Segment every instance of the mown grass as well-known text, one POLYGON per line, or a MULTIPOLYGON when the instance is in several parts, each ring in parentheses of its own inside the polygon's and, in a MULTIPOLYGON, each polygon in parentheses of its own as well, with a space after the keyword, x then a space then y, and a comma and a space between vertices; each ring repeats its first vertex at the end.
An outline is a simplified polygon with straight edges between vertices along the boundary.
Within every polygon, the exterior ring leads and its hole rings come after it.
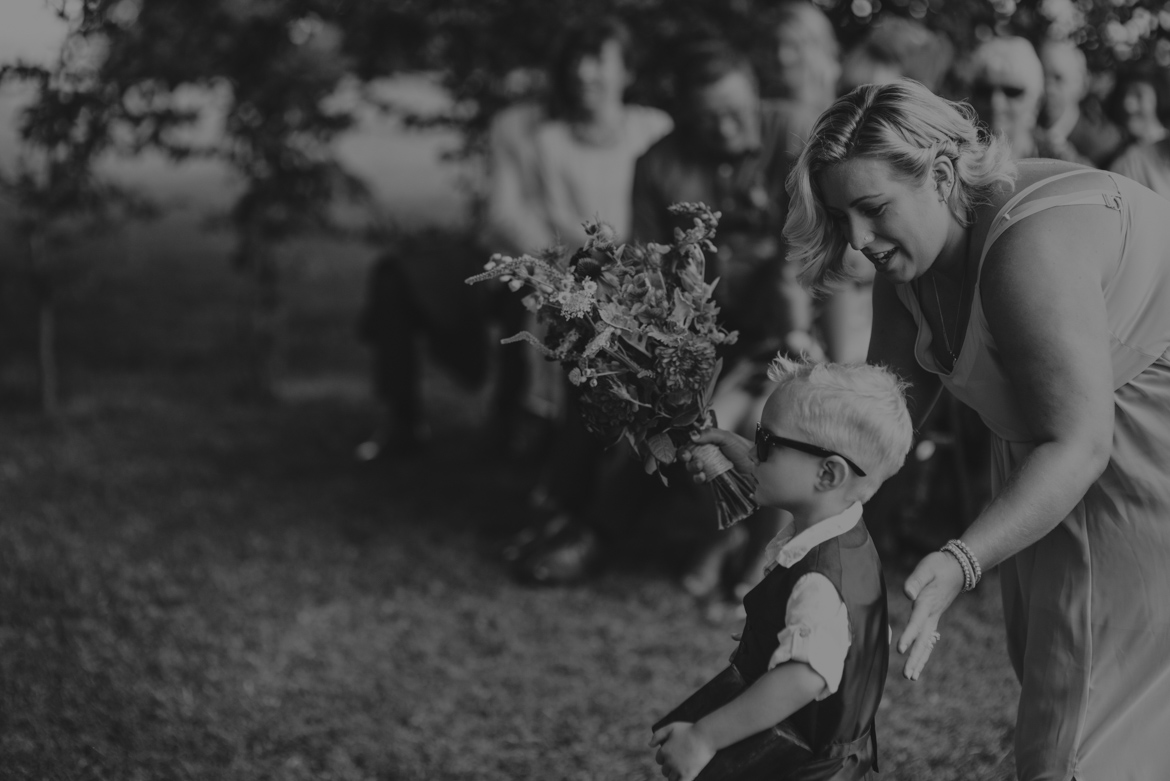
MULTIPOLYGON (((68 405, 60 423, 46 424, 31 409, 20 295, 8 291, 9 338, 0 417, 0 779, 655 779, 648 724, 724 665, 734 625, 712 626, 673 584, 662 561, 626 560, 583 588, 529 589, 512 583, 496 562, 496 549, 518 522, 534 466, 504 460, 477 434, 484 401, 432 372, 427 389, 437 438, 424 457, 366 466, 352 462, 352 446, 367 433, 373 405, 358 393, 299 393, 281 405, 261 408, 235 400, 231 391, 241 366, 239 316, 244 283, 228 269, 225 241, 171 225, 96 244, 73 260, 89 269, 63 298, 62 344, 68 405)), ((996 577, 992 574, 976 593, 962 597, 943 624, 943 639, 922 681, 902 681, 895 656, 879 726, 883 777, 902 779, 1011 778, 1010 735, 1017 692, 1004 653, 996 577)), ((325 244, 304 244, 289 289, 289 377, 329 388, 359 388, 364 355, 350 334, 370 251, 325 244)), ((892 564, 888 575, 896 630, 909 609, 899 591, 906 572, 892 564)))

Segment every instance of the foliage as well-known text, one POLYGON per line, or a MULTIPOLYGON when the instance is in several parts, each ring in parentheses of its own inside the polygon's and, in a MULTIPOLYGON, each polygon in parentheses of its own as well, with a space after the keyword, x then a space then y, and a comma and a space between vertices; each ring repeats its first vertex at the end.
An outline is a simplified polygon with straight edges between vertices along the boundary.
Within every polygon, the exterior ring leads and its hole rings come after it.
POLYGON ((493 256, 485 272, 468 279, 469 284, 499 278, 514 290, 531 289, 523 302, 547 329, 542 339, 526 331, 505 341, 529 341, 549 359, 560 361, 580 393, 587 429, 611 441, 624 436, 649 464, 673 462, 674 448, 668 444, 661 456, 651 443, 660 435, 702 427, 719 367, 715 348, 735 341, 736 335, 717 324, 718 307, 712 298, 715 284, 704 282, 704 246, 710 252, 718 216, 701 205, 679 204, 672 211, 694 217, 691 230, 677 229, 675 245, 616 245, 610 226, 596 222, 585 225, 589 237, 584 246, 571 254, 552 251, 545 258, 493 256))
MULTIPOLYGON (((633 98, 666 107, 673 56, 681 40, 696 34, 713 31, 726 37, 752 56, 764 76, 764 91, 769 92, 767 73, 776 69, 773 34, 777 3, 772 0, 557 0, 496 0, 440 0, 425 4, 401 4, 414 29, 425 30, 402 55, 410 66, 438 70, 458 105, 454 112, 425 118, 428 122, 443 122, 461 127, 473 143, 498 108, 517 97, 516 92, 539 90, 540 79, 518 82, 513 78, 518 70, 540 72, 552 59, 560 44, 556 32, 601 13, 617 13, 631 24, 641 52, 641 77, 633 90, 633 98)), ((1045 35, 1069 37, 1082 46, 1096 71, 1146 59, 1170 67, 1170 1, 1158 0, 814 0, 833 22, 843 47, 849 47, 872 25, 891 15, 912 18, 950 37, 960 56, 994 33, 1015 33, 1036 40, 1045 35)))
MULTIPOLYGON (((586 429, 611 442, 624 437, 640 456, 649 473, 675 461, 677 447, 689 443, 688 434, 710 426, 709 411, 721 365, 716 348, 735 341, 737 333, 724 330, 717 321, 719 309, 712 297, 716 283, 705 282, 705 252, 715 252, 713 240, 719 217, 703 204, 680 203, 670 207, 673 214, 691 218, 691 228, 675 228, 675 244, 615 245, 612 227, 599 222, 586 223, 587 242, 571 255, 554 248, 542 258, 493 256, 483 273, 466 280, 471 283, 497 279, 508 283, 513 290, 531 289, 523 301, 547 330, 541 338, 526 331, 503 341, 528 341, 549 359, 561 362, 577 392, 586 429)), ((715 483, 721 528, 732 524, 756 509, 750 500, 751 487, 736 472, 721 474, 715 483)))

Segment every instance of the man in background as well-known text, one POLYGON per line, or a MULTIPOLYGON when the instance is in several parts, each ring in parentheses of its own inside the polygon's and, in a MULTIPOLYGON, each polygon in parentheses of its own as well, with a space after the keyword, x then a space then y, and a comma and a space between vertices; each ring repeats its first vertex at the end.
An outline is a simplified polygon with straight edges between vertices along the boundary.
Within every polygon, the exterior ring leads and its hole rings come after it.
POLYGON ((1084 53, 1071 41, 1049 39, 1041 44, 1038 51, 1044 74, 1044 96, 1041 113, 1040 146, 1048 151, 1048 155, 1071 161, 1082 162, 1101 168, 1107 167, 1122 148, 1124 140, 1121 130, 1105 118, 1100 106, 1089 98, 1089 73, 1084 53))

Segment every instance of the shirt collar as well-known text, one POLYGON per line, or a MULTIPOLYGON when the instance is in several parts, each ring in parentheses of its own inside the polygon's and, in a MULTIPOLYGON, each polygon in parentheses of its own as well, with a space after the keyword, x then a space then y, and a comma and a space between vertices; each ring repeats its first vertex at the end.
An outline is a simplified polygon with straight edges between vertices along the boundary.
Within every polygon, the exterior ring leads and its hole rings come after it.
POLYGON ((808 552, 822 543, 839 536, 853 528, 862 517, 862 506, 860 502, 852 505, 840 514, 817 523, 798 534, 795 533, 795 523, 790 523, 785 527, 768 543, 765 553, 766 565, 765 569, 768 573, 777 565, 789 568, 803 559, 808 552))

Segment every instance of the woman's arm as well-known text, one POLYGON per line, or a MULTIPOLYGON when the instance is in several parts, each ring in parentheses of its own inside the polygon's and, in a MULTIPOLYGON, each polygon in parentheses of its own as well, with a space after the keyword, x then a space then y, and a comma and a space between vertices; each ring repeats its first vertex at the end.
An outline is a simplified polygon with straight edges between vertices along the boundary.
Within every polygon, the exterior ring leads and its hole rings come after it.
POLYGON ((929 414, 940 393, 941 383, 937 376, 929 372, 918 363, 914 350, 918 329, 912 315, 898 298, 892 284, 878 275, 872 288, 873 316, 867 363, 883 365, 891 369, 910 385, 907 391, 907 401, 915 429, 919 430, 929 414))
POLYGON ((1113 373, 1099 259, 1119 253, 1119 213, 1093 205, 1050 210, 1030 218, 1018 235, 1005 234, 998 252, 989 255, 982 283, 985 314, 1024 419, 1028 422, 1036 446, 985 512, 978 517, 963 538, 984 567, 994 566, 1040 539, 1064 519, 1106 467, 1111 453, 1114 417, 1113 373))
MULTIPOLYGON (((1119 250, 1119 214, 1101 207, 1077 206, 1044 211, 1006 232, 985 261, 981 289, 984 311, 1023 416, 1030 426, 1034 449, 1013 472, 1004 487, 961 537, 984 568, 993 567, 1042 538, 1064 519, 1106 467, 1112 450, 1114 403, 1105 306, 1101 285, 1101 259, 1114 257, 1119 250)), ((961 590, 960 566, 947 554, 928 555, 906 582, 906 594, 916 601, 912 617, 898 645, 903 652, 912 641, 916 645, 906 668, 907 677, 916 677, 929 653, 923 642, 936 628, 939 616, 961 590)))
POLYGON ((535 155, 527 149, 534 144, 537 120, 525 115, 537 109, 522 107, 506 109, 490 130, 489 137, 488 183, 485 220, 485 239, 491 247, 509 254, 534 253, 546 248, 553 243, 544 210, 535 193, 536 182, 527 180, 537 177, 535 155))

